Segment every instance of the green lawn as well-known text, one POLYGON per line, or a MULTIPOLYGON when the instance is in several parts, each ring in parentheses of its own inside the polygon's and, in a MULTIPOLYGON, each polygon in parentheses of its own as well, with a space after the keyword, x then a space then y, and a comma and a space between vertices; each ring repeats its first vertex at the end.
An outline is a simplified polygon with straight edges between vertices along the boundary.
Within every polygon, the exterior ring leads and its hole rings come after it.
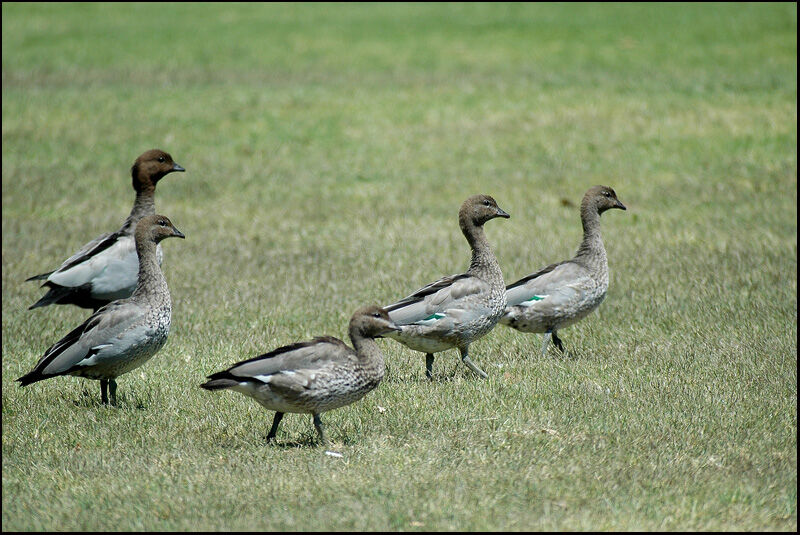
POLYGON ((795 4, 510 4, 312 4, 2 4, 2 530, 797 530, 797 9, 795 4), (512 217, 485 226, 508 283, 574 253, 582 237, 576 204, 594 183, 612 186, 629 211, 610 211, 601 218, 611 273, 609 294, 597 313, 560 333, 573 358, 540 355, 541 337, 499 327, 471 347, 472 359, 491 376, 483 382, 462 365, 455 350, 438 355, 433 383, 424 378, 424 357, 390 340, 381 341, 389 369, 384 382, 362 401, 322 416, 339 458, 324 455, 308 415, 286 415, 274 446, 263 441, 273 416, 247 397, 198 389, 206 375, 281 345, 324 334, 344 337, 351 312, 366 303, 387 304, 442 276, 466 269, 470 252, 455 220, 460 202, 474 193, 491 194, 512 217), (98 382, 65 376, 21 388, 13 380, 30 370, 46 349, 88 315, 74 306, 27 310, 44 292, 24 278, 54 268, 86 241, 121 224, 132 204, 129 169, 137 155, 155 146, 168 151, 188 172, 168 176, 158 185, 157 206, 188 238, 164 242, 164 269, 174 302, 171 340, 150 363, 119 379, 119 408, 100 406, 98 382))

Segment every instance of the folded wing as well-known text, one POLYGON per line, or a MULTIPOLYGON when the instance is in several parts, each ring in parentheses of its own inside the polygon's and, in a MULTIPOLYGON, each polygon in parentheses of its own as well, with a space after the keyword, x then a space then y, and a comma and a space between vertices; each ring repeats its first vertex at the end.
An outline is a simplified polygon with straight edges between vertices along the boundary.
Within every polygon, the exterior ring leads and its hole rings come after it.
POLYGON ((393 304, 384 307, 392 320, 399 325, 432 323, 449 315, 457 315, 461 312, 460 303, 472 296, 491 290, 489 284, 480 278, 466 274, 459 274, 444 277, 420 289, 403 299, 393 304))
POLYGON ((109 355, 124 351, 132 342, 129 333, 132 327, 141 320, 143 312, 139 305, 126 301, 116 301, 102 308, 48 349, 30 373, 18 379, 24 385, 54 376, 68 374, 86 366, 95 364, 98 354, 109 355))
POLYGON ((238 363, 226 370, 208 376, 209 381, 201 386, 207 389, 229 388, 243 382, 258 382, 268 384, 274 389, 298 392, 311 387, 317 375, 323 373, 339 365, 356 361, 355 353, 341 341, 332 337, 319 337, 309 341, 283 346, 265 354, 238 363))

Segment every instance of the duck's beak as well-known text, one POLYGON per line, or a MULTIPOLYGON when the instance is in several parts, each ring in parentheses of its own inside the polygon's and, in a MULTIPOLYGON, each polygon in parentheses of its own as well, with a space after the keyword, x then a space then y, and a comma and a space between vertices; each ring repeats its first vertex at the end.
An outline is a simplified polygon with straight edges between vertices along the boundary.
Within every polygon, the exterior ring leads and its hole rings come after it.
POLYGON ((175 227, 173 225, 173 236, 183 239, 185 239, 185 235, 175 227))
POLYGON ((391 322, 386 325, 385 326, 384 331, 378 337, 383 339, 383 335, 388 334, 392 332, 398 332, 402 329, 393 322, 391 322))
POLYGON ((500 208, 498 206, 497 211, 497 216, 500 217, 506 218, 510 218, 510 215, 506 212, 500 208))
POLYGON ((618 200, 616 200, 616 203, 614 207, 617 208, 624 210, 626 210, 626 209, 625 205, 618 200))
POLYGON ((175 163, 172 169, 172 171, 183 172, 185 172, 185 169, 181 166, 179 164, 175 163))

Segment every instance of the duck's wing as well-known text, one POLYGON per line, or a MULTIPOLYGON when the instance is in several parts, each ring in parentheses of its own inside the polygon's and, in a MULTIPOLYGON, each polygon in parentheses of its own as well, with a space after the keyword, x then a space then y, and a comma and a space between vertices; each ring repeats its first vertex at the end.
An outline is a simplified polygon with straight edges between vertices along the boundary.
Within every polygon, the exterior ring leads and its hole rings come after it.
POLYGON ((71 331, 47 350, 30 373, 17 379, 24 385, 54 376, 70 373, 82 367, 89 366, 95 363, 95 355, 104 349, 106 355, 116 347, 125 347, 130 344, 129 336, 137 334, 130 329, 142 319, 144 312, 140 306, 127 300, 119 300, 111 303, 101 308, 80 325, 71 331))
MULTIPOLYGON (((83 252, 75 255, 62 264, 60 268, 47 275, 43 286, 48 287, 48 292, 29 308, 36 308, 54 304, 73 304, 83 307, 96 308, 113 300, 129 297, 137 285, 138 259, 133 237, 124 233, 118 232, 106 236, 103 240, 96 240, 94 247, 85 247, 83 252)), ((157 247, 157 260, 160 266, 162 255, 160 243, 157 247)))
POLYGON ((262 355, 235 364, 226 370, 208 376, 209 381, 200 386, 209 390, 232 387, 242 383, 256 383, 269 384, 271 389, 278 389, 298 392, 311 387, 318 374, 328 372, 338 365, 355 360, 355 352, 340 340, 332 337, 316 337, 312 340, 284 346, 262 355))
MULTIPOLYGON (((30 277, 25 281, 48 279, 52 274, 65 272, 78 265, 85 262, 109 248, 113 246, 122 235, 120 231, 112 233, 105 233, 84 245, 81 249, 66 260, 55 270, 30 277)), ((80 284, 74 284, 71 286, 76 286, 80 284)))
POLYGON ((485 281, 475 276, 464 273, 444 277, 418 290, 412 294, 397 302, 384 307, 393 322, 399 325, 406 325, 416 323, 426 323, 441 319, 449 314, 457 315, 464 312, 459 308, 463 300, 471 296, 490 291, 490 285, 485 281))
POLYGON ((519 306, 524 307, 535 306, 540 308, 544 306, 560 308, 566 306, 571 302, 579 300, 585 289, 591 283, 591 277, 588 269, 584 266, 573 261, 566 261, 552 264, 507 286, 506 291, 507 307, 519 306))

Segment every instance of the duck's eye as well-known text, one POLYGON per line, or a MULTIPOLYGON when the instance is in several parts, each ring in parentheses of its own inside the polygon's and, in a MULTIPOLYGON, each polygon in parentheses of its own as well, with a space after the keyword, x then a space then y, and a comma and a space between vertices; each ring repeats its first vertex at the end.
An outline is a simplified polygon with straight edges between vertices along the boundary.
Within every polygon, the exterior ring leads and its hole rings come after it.
POLYGON ((611 197, 611 193, 609 191, 605 191, 604 190, 603 195, 607 197, 611 197))
POLYGON ((163 227, 167 226, 167 224, 165 220, 159 220, 159 225, 161 226, 165 226, 163 227))
POLYGON ((489 207, 491 206, 491 202, 488 200, 484 200, 483 203, 485 206, 489 207))
POLYGON ((376 312, 377 313, 373 313, 372 316, 376 318, 381 318, 381 314, 376 312))
POLYGON ((161 156, 157 158, 160 163, 164 163, 165 162, 165 158, 163 156, 161 156))

